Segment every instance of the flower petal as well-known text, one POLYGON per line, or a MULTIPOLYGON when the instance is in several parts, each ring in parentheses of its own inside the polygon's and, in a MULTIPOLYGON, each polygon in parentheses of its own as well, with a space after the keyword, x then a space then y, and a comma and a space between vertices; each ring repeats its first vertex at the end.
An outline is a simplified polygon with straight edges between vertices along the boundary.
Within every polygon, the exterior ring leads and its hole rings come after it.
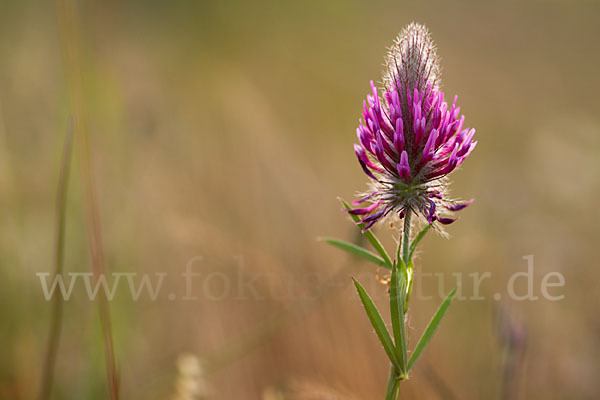
POLYGON ((448 225, 454 222, 458 219, 460 218, 456 217, 458 218, 453 218, 441 217, 437 216, 436 219, 438 221, 442 224, 444 225, 448 225))
POLYGON ((348 213, 355 215, 365 215, 370 213, 374 211, 381 203, 381 201, 378 201, 374 203, 367 207, 347 210, 348 213))
POLYGON ((400 158, 400 162, 397 165, 397 170, 398 174, 402 179, 406 180, 409 178, 410 174, 410 167, 408 161, 408 156, 406 151, 403 151, 400 158))
POLYGON ((459 211, 465 208, 474 202, 474 199, 472 199, 464 203, 455 204, 449 205, 445 205, 445 208, 451 211, 459 211))

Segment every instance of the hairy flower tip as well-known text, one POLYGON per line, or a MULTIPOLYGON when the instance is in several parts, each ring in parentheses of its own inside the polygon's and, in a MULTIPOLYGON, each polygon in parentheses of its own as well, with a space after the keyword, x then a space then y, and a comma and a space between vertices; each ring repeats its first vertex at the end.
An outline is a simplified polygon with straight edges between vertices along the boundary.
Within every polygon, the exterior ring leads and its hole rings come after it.
POLYGON ((364 231, 394 211, 402 219, 408 210, 421 215, 430 223, 446 225, 458 219, 444 214, 462 210, 473 201, 461 203, 447 199, 446 193, 448 184, 446 177, 460 165, 475 147, 474 135, 476 130, 464 127, 464 116, 459 116, 460 110, 456 96, 450 106, 444 99, 444 94, 439 88, 439 68, 434 44, 425 28, 421 25, 411 24, 401 34, 390 51, 384 76, 384 88, 380 91, 371 81, 371 91, 363 105, 363 112, 357 130, 358 144, 353 145, 361 168, 372 179, 372 189, 364 198, 352 204, 358 205, 366 201, 372 203, 349 211, 355 215, 361 215, 364 231))
POLYGON ((398 35, 394 43, 390 49, 386 61, 386 71, 384 74, 384 81, 387 87, 391 87, 399 83, 411 93, 416 88, 419 90, 424 90, 429 86, 436 89, 440 83, 440 68, 435 45, 427 29, 422 25, 415 23, 411 23, 398 35))

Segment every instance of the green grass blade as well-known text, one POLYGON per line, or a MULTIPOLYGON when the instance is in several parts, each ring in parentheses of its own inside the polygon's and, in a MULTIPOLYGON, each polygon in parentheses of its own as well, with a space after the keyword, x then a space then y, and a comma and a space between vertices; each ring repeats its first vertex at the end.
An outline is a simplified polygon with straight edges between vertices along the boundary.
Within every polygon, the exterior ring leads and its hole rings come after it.
MULTIPOLYGON (((392 261, 380 242, 370 230, 363 232, 364 237, 365 236, 387 264, 388 268, 392 268, 392 261)), ((345 209, 350 210, 351 206, 347 202, 340 198, 340 200, 345 209)), ((360 217, 350 214, 351 218, 357 223, 361 222, 360 221, 360 217)), ((364 226, 364 224, 357 225, 362 229, 364 226)))
MULTIPOLYGON (((71 161, 73 128, 73 122, 70 117, 64 144, 57 191, 56 204, 54 263, 54 278, 62 274, 64 263, 65 234, 66 228, 67 200, 69 178, 71 165, 71 161)), ((51 311, 49 335, 46 350, 46 357, 42 369, 42 379, 39 398, 41 400, 50 399, 51 395, 55 372, 58 349, 61 336, 64 302, 62 296, 56 295, 52 299, 53 302, 51 311)))
POLYGON ((431 228, 432 226, 433 225, 429 224, 419 232, 410 245, 408 260, 412 259, 413 254, 416 248, 419 243, 431 228))
POLYGON ((390 307, 393 332, 397 356, 401 365, 400 373, 405 373, 407 369, 407 346, 405 333, 404 314, 404 304, 406 292, 406 279, 404 273, 400 271, 397 265, 393 265, 390 288, 390 307))
POLYGON ((380 257, 372 252, 352 243, 332 238, 323 238, 319 240, 321 240, 339 248, 369 261, 380 266, 384 267, 389 268, 386 262, 380 257))
POLYGON ((369 296, 365 290, 359 282, 353 279, 355 285, 362 303, 366 311, 371 323, 391 362, 396 368, 400 370, 400 364, 397 357, 394 344, 379 312, 369 296))
POLYGON ((449 306, 451 301, 454 296, 456 292, 456 287, 447 297, 440 306, 436 312, 433 317, 419 341, 412 355, 408 364, 408 369, 410 370, 428 343, 434 334, 438 326, 449 306))

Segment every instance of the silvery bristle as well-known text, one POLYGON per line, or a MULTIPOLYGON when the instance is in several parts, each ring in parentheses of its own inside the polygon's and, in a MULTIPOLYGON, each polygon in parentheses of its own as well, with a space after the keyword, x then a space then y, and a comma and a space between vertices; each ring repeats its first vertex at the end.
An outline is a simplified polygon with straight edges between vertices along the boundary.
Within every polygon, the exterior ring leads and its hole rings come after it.
POLYGON ((398 36, 389 51, 386 61, 386 70, 383 77, 385 85, 389 88, 393 87, 398 84, 408 89, 411 94, 415 87, 419 90, 425 90, 429 85, 432 89, 440 86, 440 67, 435 45, 427 29, 422 25, 413 22, 404 29, 398 36))

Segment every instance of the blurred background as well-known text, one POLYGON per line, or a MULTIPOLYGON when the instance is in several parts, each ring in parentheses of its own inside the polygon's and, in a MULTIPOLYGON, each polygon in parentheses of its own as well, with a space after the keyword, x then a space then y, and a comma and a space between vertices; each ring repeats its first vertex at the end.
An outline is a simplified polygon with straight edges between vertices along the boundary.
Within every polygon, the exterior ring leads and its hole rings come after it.
MULTIPOLYGON (((452 194, 476 201, 449 230, 450 240, 431 233, 423 242, 416 268, 425 273, 443 273, 445 293, 458 283, 452 274, 460 274, 467 297, 472 294, 470 273, 492 273, 479 289, 484 300, 456 301, 402 391, 402 399, 596 399, 600 391, 600 306, 596 196, 600 195, 600 119, 598 111, 599 2, 533 1, 482 2, 468 1, 359 2, 355 1, 79 1, 77 34, 64 38, 53 2, 3 0, 0 11, 0 399, 34 399, 39 391, 51 313, 36 272, 53 272, 56 197, 61 156, 68 125, 70 77, 61 55, 66 43, 79 43, 82 80, 80 104, 86 115, 107 271, 144 274, 167 273, 156 301, 143 294, 136 302, 123 282, 110 305, 120 387, 123 399, 383 399, 388 371, 387 360, 356 296, 350 277, 358 277, 387 316, 386 287, 377 283, 376 269, 316 240, 320 235, 360 241, 357 230, 341 211, 337 195, 349 200, 366 188, 367 180, 354 157, 355 130, 370 80, 379 81, 387 48, 404 25, 416 20, 430 29, 442 60, 442 83, 448 99, 457 94, 468 126, 477 128, 478 147, 453 177, 452 194), (510 275, 527 269, 526 255, 534 255, 534 291, 539 301, 514 301, 505 296, 510 275), (550 292, 565 297, 558 302, 541 298, 540 283, 548 272, 561 272, 567 284, 550 292), (191 259, 195 300, 183 300, 187 284, 181 276, 191 259), (184 397, 188 387, 197 397, 184 397)), ((65 304, 52 399, 107 399, 108 393, 98 303, 89 300, 83 285, 77 285, 65 304)), ((78 145, 74 145, 68 193, 64 272, 91 272, 78 145)), ((436 277, 422 280, 423 293, 433 298, 411 302, 410 330, 413 346, 441 299, 436 277)), ((391 250, 395 233, 382 225, 377 231, 391 250)))

